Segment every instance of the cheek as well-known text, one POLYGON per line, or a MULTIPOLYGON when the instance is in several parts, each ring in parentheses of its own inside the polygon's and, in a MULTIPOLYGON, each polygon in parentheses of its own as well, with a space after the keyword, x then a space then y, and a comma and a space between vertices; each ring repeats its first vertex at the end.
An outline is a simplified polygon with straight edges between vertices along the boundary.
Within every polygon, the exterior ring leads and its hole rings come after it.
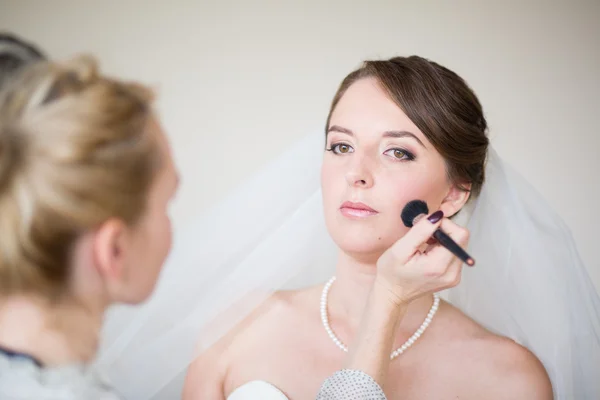
POLYGON ((324 162, 321 172, 321 186, 323 210, 326 223, 331 229, 330 222, 335 219, 337 215, 337 211, 343 200, 345 190, 347 185, 345 184, 343 179, 340 178, 339 173, 330 165, 324 162))
POLYGON ((445 182, 445 176, 443 173, 438 175, 433 175, 429 172, 416 170, 405 174, 394 174, 387 179, 387 183, 380 187, 382 195, 386 196, 390 201, 391 205, 399 214, 406 204, 414 200, 421 200, 426 202, 430 208, 430 212, 435 211, 432 209, 439 206, 444 195, 444 190, 447 186, 445 182))
POLYGON ((171 248, 172 242, 172 226, 170 218, 165 212, 162 216, 161 214, 160 223, 155 230, 156 234, 155 241, 157 252, 154 256, 157 258, 156 262, 160 268, 163 264, 171 248))
POLYGON ((154 218, 149 231, 143 248, 145 261, 142 273, 147 274, 149 280, 154 280, 162 268, 171 248, 172 240, 172 232, 170 219, 166 214, 162 213, 154 218))
POLYGON ((343 172, 340 167, 329 161, 325 160, 323 163, 321 170, 321 187, 323 196, 325 200, 331 199, 332 200, 342 195, 341 191, 345 190, 347 186, 346 181, 345 183, 343 172))
POLYGON ((144 296, 149 296, 156 285, 165 262, 171 248, 172 240, 172 236, 171 223, 169 217, 165 215, 161 215, 156 221, 153 227, 152 232, 146 247, 146 261, 142 272, 146 275, 139 280, 145 282, 144 287, 144 296))
POLYGON ((324 193, 325 193, 326 188, 330 185, 327 185, 332 181, 333 173, 332 167, 330 165, 326 160, 324 160, 321 168, 320 175, 322 188, 324 193))

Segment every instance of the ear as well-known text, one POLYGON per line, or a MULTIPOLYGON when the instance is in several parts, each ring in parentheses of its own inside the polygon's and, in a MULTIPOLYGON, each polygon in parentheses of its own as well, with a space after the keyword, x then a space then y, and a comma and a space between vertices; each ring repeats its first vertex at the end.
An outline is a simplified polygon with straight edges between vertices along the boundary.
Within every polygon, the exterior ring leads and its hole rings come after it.
POLYGON ((112 219, 105 222, 97 229, 94 240, 94 257, 96 267, 100 276, 109 281, 113 281, 122 279, 125 270, 126 250, 127 233, 125 224, 120 220, 112 219))
POLYGON ((446 196, 443 200, 440 208, 444 213, 445 216, 450 217, 455 215, 467 202, 470 196, 471 183, 467 185, 463 185, 463 188, 460 188, 455 185, 451 186, 446 196))

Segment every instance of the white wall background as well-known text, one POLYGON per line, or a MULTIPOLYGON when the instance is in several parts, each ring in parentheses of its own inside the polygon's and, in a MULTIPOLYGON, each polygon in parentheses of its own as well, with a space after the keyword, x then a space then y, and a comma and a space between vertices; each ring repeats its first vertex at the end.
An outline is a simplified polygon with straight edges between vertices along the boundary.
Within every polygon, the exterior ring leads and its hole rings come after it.
POLYGON ((52 57, 61 58, 83 51, 99 56, 105 71, 156 85, 160 93, 159 107, 183 175, 183 185, 174 210, 177 225, 223 197, 225 193, 309 129, 321 129, 333 93, 342 78, 365 58, 417 54, 436 60, 459 73, 472 85, 482 101, 488 117, 494 146, 540 190, 570 225, 596 287, 600 288, 600 264, 597 247, 600 212, 596 201, 600 195, 600 49, 600 1, 398 1, 349 2, 345 1, 137 1, 0 0, 0 28, 18 33, 42 46, 52 57))

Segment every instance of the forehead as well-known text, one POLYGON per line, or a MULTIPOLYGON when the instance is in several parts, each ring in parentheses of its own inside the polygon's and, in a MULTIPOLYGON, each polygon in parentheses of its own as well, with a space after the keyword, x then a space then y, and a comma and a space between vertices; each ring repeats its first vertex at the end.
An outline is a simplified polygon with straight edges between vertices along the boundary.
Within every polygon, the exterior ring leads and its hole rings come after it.
POLYGON ((339 101, 331 116, 330 125, 339 125, 349 129, 358 134, 369 134, 393 130, 404 130, 409 131, 422 138, 425 137, 398 105, 390 98, 385 90, 375 78, 363 78, 353 83, 346 91, 339 101))

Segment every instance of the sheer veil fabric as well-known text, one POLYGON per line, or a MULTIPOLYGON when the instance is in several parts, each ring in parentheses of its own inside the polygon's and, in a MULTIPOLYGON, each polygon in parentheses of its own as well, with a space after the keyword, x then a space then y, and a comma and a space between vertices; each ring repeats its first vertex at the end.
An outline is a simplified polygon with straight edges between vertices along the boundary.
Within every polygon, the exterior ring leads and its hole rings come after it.
MULTIPOLYGON (((213 208, 190 222, 185 230, 175 233, 174 246, 154 296, 149 302, 138 308, 118 307, 108 315, 98 365, 116 387, 128 398, 143 399, 176 398, 180 393, 186 369, 200 351, 213 344, 247 316, 275 291, 323 283, 334 273, 337 250, 325 227, 320 193, 320 169, 325 143, 323 131, 316 131, 301 140, 249 179, 213 208)), ((506 336, 527 347, 540 358, 550 375, 557 399, 598 399, 600 393, 600 299, 579 256, 569 228, 532 187, 490 148, 486 171, 487 177, 480 196, 469 203, 454 219, 471 230, 469 250, 478 262, 476 268, 464 268, 461 285, 443 293, 443 297, 490 330, 506 336)))

